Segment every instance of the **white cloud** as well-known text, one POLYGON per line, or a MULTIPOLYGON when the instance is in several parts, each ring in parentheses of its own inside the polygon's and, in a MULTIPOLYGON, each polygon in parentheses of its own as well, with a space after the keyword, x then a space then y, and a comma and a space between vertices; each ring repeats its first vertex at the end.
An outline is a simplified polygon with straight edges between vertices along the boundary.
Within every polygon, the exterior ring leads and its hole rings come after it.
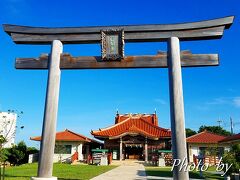
POLYGON ((237 97, 222 97, 216 98, 208 102, 206 102, 206 105, 231 105, 237 107, 239 107, 240 109, 240 96, 235 96, 237 97))
POLYGON ((232 92, 236 92, 236 90, 232 88, 228 88, 230 89, 227 89, 227 91, 232 92))
POLYGON ((216 105, 229 104, 230 100, 229 98, 223 97, 218 97, 220 98, 216 98, 208 102, 205 103, 208 105, 216 105))
POLYGON ((233 103, 236 107, 240 107, 240 97, 234 97, 233 99, 233 103))
POLYGON ((165 100, 158 98, 154 99, 155 102, 159 104, 163 105, 167 104, 165 100))

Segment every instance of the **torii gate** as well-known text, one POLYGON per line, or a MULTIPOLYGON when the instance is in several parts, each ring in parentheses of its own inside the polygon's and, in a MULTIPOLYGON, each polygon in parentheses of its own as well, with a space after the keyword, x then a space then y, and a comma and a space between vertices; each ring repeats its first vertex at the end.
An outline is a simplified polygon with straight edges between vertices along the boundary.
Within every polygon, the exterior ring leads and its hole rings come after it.
MULTIPOLYGON (((230 28, 233 22, 234 17, 231 16, 217 19, 190 23, 162 25, 161 24, 149 25, 108 26, 88 27, 52 28, 35 27, 31 27, 12 25, 3 25, 4 31, 10 35, 15 43, 20 44, 52 44, 51 55, 43 55, 38 58, 16 58, 16 69, 48 69, 49 71, 44 114, 38 171, 38 177, 32 177, 33 180, 54 180, 58 178, 52 177, 53 159, 55 140, 56 127, 60 80, 60 69, 102 69, 107 68, 111 69, 118 68, 163 68, 167 67, 169 71, 169 82, 172 138, 173 154, 174 159, 183 159, 187 157, 185 130, 184 107, 183 100, 182 85, 181 66, 186 67, 215 66, 219 65, 219 61, 218 54, 193 54, 189 51, 180 52, 180 45, 179 40, 184 41, 218 39, 222 37, 224 30, 230 28), (124 56, 124 43, 129 42, 161 42, 167 40, 168 48, 168 53, 159 53, 154 56, 124 56), (62 54, 63 48, 63 44, 79 44, 102 43, 102 56, 89 56, 73 57, 69 54, 62 54)), ((174 169, 174 179, 181 180, 189 180, 188 172, 180 171, 179 166, 174 169)))

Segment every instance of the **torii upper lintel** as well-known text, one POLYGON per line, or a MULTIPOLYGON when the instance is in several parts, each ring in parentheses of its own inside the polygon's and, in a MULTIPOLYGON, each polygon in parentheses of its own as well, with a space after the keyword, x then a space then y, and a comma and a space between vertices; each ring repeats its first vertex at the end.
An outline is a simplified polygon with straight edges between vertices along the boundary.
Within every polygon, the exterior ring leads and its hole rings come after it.
POLYGON ((229 29, 232 24, 235 16, 229 16, 227 17, 210 20, 195 22, 188 23, 170 24, 162 24, 140 25, 132 25, 110 26, 71 27, 48 28, 44 27, 38 27, 20 26, 7 24, 3 25, 4 31, 8 33, 12 38, 15 43, 20 44, 51 44, 53 40, 59 39, 63 44, 82 44, 101 43, 101 31, 111 29, 123 29, 124 33, 124 38, 125 42, 156 42, 167 41, 168 38, 173 37, 178 37, 182 41, 198 40, 217 39, 221 38, 225 29, 229 29))

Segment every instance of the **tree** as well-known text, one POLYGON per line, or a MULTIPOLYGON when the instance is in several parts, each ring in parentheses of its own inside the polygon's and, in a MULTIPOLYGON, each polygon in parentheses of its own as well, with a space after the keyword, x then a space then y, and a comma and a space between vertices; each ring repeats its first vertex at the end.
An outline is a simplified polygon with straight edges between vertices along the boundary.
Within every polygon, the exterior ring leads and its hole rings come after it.
POLYGON ((19 165, 24 163, 23 161, 25 157, 27 151, 27 147, 25 143, 22 141, 20 142, 16 145, 12 146, 14 147, 8 148, 7 149, 8 153, 7 157, 7 161, 11 164, 15 165, 19 165))
MULTIPOLYGON (((18 118, 18 120, 23 113, 23 111, 13 110, 8 110, 8 112, 3 114, 0 118, 1 125, 0 128, 0 163, 2 163, 6 161, 6 155, 7 151, 4 147, 11 139, 15 137, 17 125, 16 127, 16 121, 12 116, 8 116, 8 114, 15 114, 18 118)), ((24 127, 25 126, 21 126, 20 129, 23 129, 24 127)))
POLYGON ((202 125, 199 129, 198 133, 199 133, 206 130, 213 133, 226 136, 230 136, 231 134, 230 132, 226 130, 219 126, 206 126, 202 125))
MULTIPOLYGON (((11 139, 15 137, 17 125, 16 127, 16 120, 15 118, 10 116, 10 117, 5 113, 4 112, 0 120, 1 124, 0 125, 0 163, 1 167, 0 171, 0 175, 4 180, 5 174, 5 163, 8 159, 10 155, 10 154, 7 148, 4 148, 4 144, 5 145, 10 141, 11 143, 11 139), (1 173, 2 167, 2 163, 3 165, 3 176, 1 173)), ((16 110, 8 110, 8 114, 19 112, 16 110)), ((12 114, 15 116, 17 115, 18 118, 21 116, 16 114, 12 114)), ((19 127, 22 129, 25 127, 23 126, 19 127)), ((22 110, 19 114, 23 114, 22 110)), ((22 154, 20 153, 14 153, 17 154, 22 154)))
POLYGON ((19 166, 21 164, 27 163, 25 162, 26 156, 28 160, 27 147, 25 143, 25 142, 22 141, 18 143, 17 148, 19 151, 23 153, 23 158, 18 162, 19 166))
MULTIPOLYGON (((5 140, 6 141, 1 144, 3 146, 7 143, 13 138, 15 137, 16 133, 16 127, 17 129, 16 122, 16 118, 19 119, 20 119, 22 114, 23 114, 23 111, 13 110, 8 110, 8 112, 4 112, 0 113, 3 115, 0 118, 1 121, 0 134, 5 140)), ((25 126, 21 126, 20 129, 23 129, 24 127, 25 126)))
POLYGON ((2 136, 4 135, 0 135, 0 147, 2 147, 2 146, 6 141, 6 139, 2 136))
POLYGON ((186 137, 189 137, 193 135, 197 134, 197 132, 189 128, 187 128, 185 129, 186 135, 186 137))
POLYGON ((229 175, 231 175, 233 173, 239 173, 240 165, 240 144, 236 144, 232 146, 230 151, 225 153, 224 152, 223 161, 224 163, 228 163, 228 165, 232 164, 232 165, 228 172, 226 173, 229 175))
POLYGON ((6 139, 1 135, 0 136, 0 165, 3 161, 4 163, 7 157, 6 156, 6 152, 4 148, 3 149, 3 144, 6 143, 6 139))
POLYGON ((22 141, 12 147, 7 149, 8 152, 6 156, 7 156, 7 161, 9 161, 9 163, 15 165, 19 165, 23 164, 28 163, 28 158, 30 153, 31 154, 37 153, 39 152, 36 148, 32 147, 27 147, 25 143, 22 141))

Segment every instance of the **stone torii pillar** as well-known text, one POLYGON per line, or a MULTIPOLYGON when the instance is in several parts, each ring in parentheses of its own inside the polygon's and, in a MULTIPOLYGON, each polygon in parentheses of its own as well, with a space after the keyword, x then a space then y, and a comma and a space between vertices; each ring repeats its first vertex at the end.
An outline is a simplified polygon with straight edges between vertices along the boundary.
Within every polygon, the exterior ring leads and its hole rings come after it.
POLYGON ((58 108, 59 91, 60 85, 60 58, 63 48, 61 41, 57 40, 53 40, 52 45, 51 54, 49 60, 49 71, 47 88, 45 104, 44 118, 43 122, 42 135, 40 150, 39 164, 38 169, 38 177, 32 177, 32 180, 57 180, 57 177, 52 177, 53 161, 54 151, 55 145, 56 127, 58 108))
MULTIPOLYGON (((187 159, 186 137, 185 132, 185 125, 184 108, 183 97, 182 82, 181 67, 180 50, 179 39, 176 37, 171 37, 168 41, 168 60, 169 82, 170 99, 171 123, 172 143, 173 153, 173 157, 175 160, 178 159, 182 161, 186 158, 187 159)), ((180 170, 180 166, 176 167, 174 167, 173 172, 173 179, 176 180, 188 180, 189 176, 188 171, 180 170)), ((183 162, 187 163, 189 162, 185 161, 183 162)))

